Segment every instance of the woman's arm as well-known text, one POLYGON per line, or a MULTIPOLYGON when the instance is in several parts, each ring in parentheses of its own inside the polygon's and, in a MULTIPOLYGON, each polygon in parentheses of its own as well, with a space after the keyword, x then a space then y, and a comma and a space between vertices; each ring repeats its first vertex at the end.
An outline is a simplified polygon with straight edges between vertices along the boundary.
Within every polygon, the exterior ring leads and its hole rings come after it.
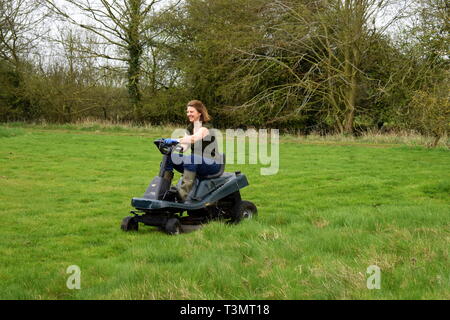
POLYGON ((181 143, 179 144, 186 145, 192 144, 202 139, 209 134, 209 130, 207 128, 203 127, 202 126, 199 130, 192 135, 186 135, 178 141, 181 143))

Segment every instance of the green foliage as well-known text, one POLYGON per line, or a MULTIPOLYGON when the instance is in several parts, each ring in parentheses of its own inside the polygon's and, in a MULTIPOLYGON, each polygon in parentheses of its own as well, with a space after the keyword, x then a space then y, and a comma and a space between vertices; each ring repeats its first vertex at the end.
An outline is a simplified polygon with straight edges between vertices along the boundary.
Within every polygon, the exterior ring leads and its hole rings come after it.
POLYGON ((186 122, 185 105, 189 98, 187 94, 181 90, 172 88, 170 89, 162 90, 150 97, 146 99, 143 108, 143 118, 144 122, 156 125, 166 124, 181 124, 186 122))
POLYGON ((409 107, 407 117, 411 124, 413 126, 422 132, 428 135, 433 136, 436 138, 432 146, 436 146, 440 139, 450 133, 450 100, 448 86, 446 86, 438 92, 434 91, 434 95, 424 91, 416 91, 414 94, 409 107))
POLYGON ((159 27, 174 39, 169 42, 168 53, 172 58, 174 67, 182 73, 181 84, 190 94, 189 100, 194 98, 202 100, 210 110, 213 117, 219 114, 224 106, 232 104, 241 104, 251 97, 247 94, 243 95, 239 93, 242 87, 232 79, 233 75, 238 63, 238 49, 244 48, 252 43, 261 36, 255 27, 260 19, 257 11, 268 1, 240 0, 215 0, 211 1, 199 0, 191 0, 161 18, 159 27))

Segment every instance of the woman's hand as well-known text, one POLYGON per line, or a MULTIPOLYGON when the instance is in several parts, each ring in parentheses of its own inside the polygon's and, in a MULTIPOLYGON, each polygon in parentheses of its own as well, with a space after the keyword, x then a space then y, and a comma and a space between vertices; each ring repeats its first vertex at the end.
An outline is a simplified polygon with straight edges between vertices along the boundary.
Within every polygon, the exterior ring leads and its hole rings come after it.
POLYGON ((167 144, 178 144, 180 141, 177 139, 173 139, 167 138, 169 139, 164 139, 164 143, 167 144))

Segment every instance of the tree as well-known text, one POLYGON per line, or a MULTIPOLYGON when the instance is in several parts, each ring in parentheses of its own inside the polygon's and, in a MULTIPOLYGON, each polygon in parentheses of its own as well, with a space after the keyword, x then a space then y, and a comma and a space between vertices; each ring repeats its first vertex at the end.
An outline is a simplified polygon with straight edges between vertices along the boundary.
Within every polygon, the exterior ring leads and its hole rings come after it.
POLYGON ((439 141, 450 132, 450 98, 447 84, 446 86, 427 91, 415 91, 410 104, 408 107, 408 117, 410 121, 409 126, 420 131, 424 134, 434 137, 434 139, 430 146, 432 147, 436 147, 439 141))
POLYGON ((247 61, 242 73, 250 71, 253 78, 260 78, 263 73, 277 75, 283 70, 285 75, 284 79, 260 92, 243 106, 254 115, 264 110, 275 115, 281 121, 308 114, 317 120, 335 128, 341 133, 352 133, 355 125, 355 118, 363 116, 367 108, 363 103, 370 91, 365 89, 379 81, 371 77, 365 70, 366 59, 372 58, 374 50, 382 40, 379 29, 374 25, 377 15, 386 2, 382 0, 329 0, 316 2, 302 1, 275 1, 267 7, 266 12, 272 22, 266 31, 265 41, 251 51, 243 52, 242 59, 247 61))
POLYGON ((30 0, 15 0, 3 1, 0 1, 0 58, 6 61, 16 67, 19 67, 21 61, 27 57, 37 45, 38 41, 46 31, 42 27, 42 23, 48 14, 43 8, 42 1, 30 0))
POLYGON ((422 133, 435 137, 431 147, 436 146, 441 138, 447 135, 450 131, 450 93, 449 68, 450 36, 449 7, 448 2, 441 0, 419 0, 415 9, 415 20, 411 28, 406 30, 409 64, 413 66, 409 68, 412 84, 409 88, 409 103, 401 108, 401 119, 408 128, 416 129, 422 133))
POLYGON ((34 117, 36 114, 29 102, 22 95, 23 87, 25 79, 31 67, 29 60, 33 54, 39 54, 38 49, 39 41, 46 32, 47 27, 41 23, 49 15, 42 5, 42 1, 28 0, 10 0, 8 1, 0 1, 0 109, 0 117, 4 119, 20 119, 34 117))
POLYGON ((149 22, 149 18, 156 9, 156 5, 163 0, 126 0, 122 1, 114 0, 100 0, 96 1, 82 0, 63 0, 70 8, 65 8, 55 3, 55 0, 46 0, 53 11, 71 23, 87 30, 95 34, 106 44, 110 46, 110 50, 105 52, 91 52, 82 47, 84 51, 97 57, 109 60, 114 60, 120 63, 125 63, 127 68, 127 77, 129 98, 134 110, 134 118, 139 121, 142 116, 142 94, 140 86, 140 82, 142 78, 142 58, 145 50, 153 47, 157 45, 157 34, 153 34, 151 31, 152 26, 149 22), (70 9, 77 11, 88 20, 80 21, 71 15, 70 9))
POLYGON ((186 101, 193 98, 200 99, 208 106, 209 110, 216 119, 215 125, 226 124, 225 118, 229 113, 221 113, 226 105, 242 104, 249 99, 249 95, 244 86, 237 84, 234 72, 238 64, 239 49, 246 48, 256 41, 261 35, 262 30, 258 30, 257 26, 263 18, 259 13, 261 9, 270 0, 187 0, 181 5, 159 16, 157 24, 163 35, 167 37, 163 51, 166 57, 167 75, 170 79, 169 83, 180 89, 180 96, 186 101))

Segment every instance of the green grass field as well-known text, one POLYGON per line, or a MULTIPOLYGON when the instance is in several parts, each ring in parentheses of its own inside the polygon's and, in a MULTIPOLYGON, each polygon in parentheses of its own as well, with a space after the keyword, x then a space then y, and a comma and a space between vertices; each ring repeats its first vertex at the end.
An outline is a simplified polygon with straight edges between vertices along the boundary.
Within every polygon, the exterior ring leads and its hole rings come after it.
POLYGON ((446 148, 432 149, 394 144, 319 142, 309 141, 305 143, 292 137, 282 138, 280 146, 280 170, 276 176, 260 176, 260 165, 229 165, 227 171, 240 170, 247 175, 250 186, 242 190, 243 198, 254 202, 259 208, 259 218, 233 226, 218 222, 212 223, 194 232, 171 237, 151 227, 141 226, 137 234, 120 231, 120 221, 131 211, 130 198, 143 194, 151 178, 157 173, 161 155, 151 143, 153 138, 169 135, 170 131, 159 128, 151 129, 56 126, 3 126, 0 130, 0 299, 450 299, 450 153, 446 148), (72 264, 81 268, 81 290, 69 290, 65 284, 69 276, 65 271, 72 264), (381 269, 381 290, 368 290, 366 269, 375 264, 381 269))

